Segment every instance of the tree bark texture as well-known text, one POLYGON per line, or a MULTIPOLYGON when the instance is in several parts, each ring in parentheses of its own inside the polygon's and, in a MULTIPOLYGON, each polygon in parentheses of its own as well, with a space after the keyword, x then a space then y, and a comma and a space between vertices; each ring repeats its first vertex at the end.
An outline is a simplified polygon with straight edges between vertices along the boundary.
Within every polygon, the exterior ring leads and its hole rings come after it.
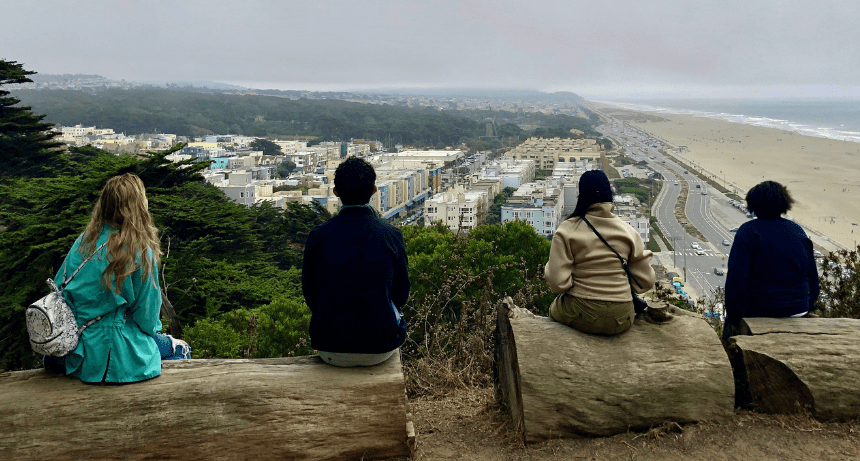
POLYGON ((740 334, 729 339, 728 352, 742 359, 733 361, 734 372, 747 388, 748 395, 741 406, 766 413, 783 413, 808 412, 820 420, 850 420, 860 416, 860 327, 860 319, 806 318, 747 318, 742 321, 740 334))
POLYGON ((521 408, 525 441, 531 442, 561 437, 608 436, 633 430, 645 430, 668 422, 687 423, 718 418, 731 414, 733 407, 733 384, 729 361, 716 334, 700 316, 677 315, 667 323, 656 325, 637 319, 631 330, 612 337, 585 334, 549 319, 513 308, 510 315, 499 317, 499 338, 497 342, 498 392, 517 422, 517 409, 521 408), (507 323, 510 329, 508 339, 503 333, 507 323))
POLYGON ((323 363, 317 356, 271 359, 192 360, 164 362, 161 376, 144 382, 124 385, 87 385, 74 378, 35 370, 0 374, 0 459, 86 459, 299 459, 303 460, 368 459, 410 455, 413 434, 409 434, 404 382, 399 354, 375 367, 337 368, 323 363))

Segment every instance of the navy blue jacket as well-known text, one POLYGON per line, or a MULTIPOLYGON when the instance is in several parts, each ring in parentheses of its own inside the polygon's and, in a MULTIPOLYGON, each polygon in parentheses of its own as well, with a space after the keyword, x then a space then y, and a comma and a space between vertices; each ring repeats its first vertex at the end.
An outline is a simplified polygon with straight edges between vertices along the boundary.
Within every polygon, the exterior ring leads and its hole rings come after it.
POLYGON ((386 223, 375 215, 374 210, 364 207, 348 207, 325 223, 313 228, 309 235, 303 257, 302 282, 304 298, 312 313, 310 328, 311 344, 314 349, 330 352, 353 353, 382 353, 396 349, 405 341, 406 323, 397 319, 393 306, 400 308, 406 304, 409 294, 408 264, 404 242, 400 230, 386 223))
POLYGON ((769 219, 758 218, 744 223, 737 232, 729 257, 725 291, 726 325, 737 325, 743 317, 786 317, 813 310, 819 294, 819 283, 812 242, 798 224, 783 218, 769 219))

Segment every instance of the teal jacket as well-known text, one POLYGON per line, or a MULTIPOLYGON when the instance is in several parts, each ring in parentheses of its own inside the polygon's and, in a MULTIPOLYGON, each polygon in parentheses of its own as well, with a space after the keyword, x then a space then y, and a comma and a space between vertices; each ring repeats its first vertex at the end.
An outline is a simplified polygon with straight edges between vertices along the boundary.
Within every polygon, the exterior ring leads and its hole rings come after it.
MULTIPOLYGON (((96 322, 85 330, 77 347, 66 356, 66 373, 77 377, 86 382, 109 382, 122 383, 140 381, 158 376, 161 372, 161 357, 153 336, 163 328, 159 316, 162 300, 158 282, 157 268, 143 281, 141 268, 125 279, 121 292, 117 295, 111 289, 100 286, 101 273, 108 266, 106 246, 100 250, 81 270, 63 291, 64 297, 75 312, 79 327, 95 317, 103 315, 102 319, 96 322)), ((83 234, 75 242, 64 261, 67 277, 71 275, 86 257, 79 252, 83 234)), ((105 225, 96 243, 96 248, 106 241, 110 233, 116 231, 105 225)), ((54 279, 58 287, 63 281, 63 266, 54 279)), ((151 252, 146 257, 152 257, 151 252)))

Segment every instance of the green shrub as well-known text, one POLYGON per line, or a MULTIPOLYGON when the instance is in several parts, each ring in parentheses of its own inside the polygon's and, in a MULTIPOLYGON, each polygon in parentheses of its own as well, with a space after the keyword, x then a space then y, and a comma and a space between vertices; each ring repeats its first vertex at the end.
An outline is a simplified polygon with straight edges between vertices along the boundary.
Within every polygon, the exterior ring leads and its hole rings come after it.
POLYGON ((276 299, 271 303, 255 309, 239 309, 225 313, 214 319, 210 318, 201 319, 185 330, 185 340, 191 345, 193 358, 258 358, 306 355, 312 353, 308 333, 311 314, 308 308, 302 300, 283 296, 276 299))

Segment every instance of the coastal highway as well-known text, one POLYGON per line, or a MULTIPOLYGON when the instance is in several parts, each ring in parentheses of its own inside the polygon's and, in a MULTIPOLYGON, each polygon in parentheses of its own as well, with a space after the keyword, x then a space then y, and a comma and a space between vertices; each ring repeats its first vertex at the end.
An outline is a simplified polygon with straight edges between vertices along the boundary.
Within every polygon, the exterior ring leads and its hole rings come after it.
POLYGON ((724 239, 732 242, 734 235, 712 217, 710 209, 713 200, 721 200, 727 203, 729 199, 715 191, 710 190, 707 184, 688 172, 658 151, 657 142, 646 133, 640 133, 629 127, 626 133, 621 132, 623 124, 616 122, 599 126, 597 130, 625 148, 626 155, 637 161, 645 160, 649 167, 663 176, 661 191, 654 203, 653 212, 657 218, 660 229, 676 250, 660 257, 661 262, 670 270, 674 270, 686 278, 685 289, 692 297, 700 299, 712 296, 715 290, 724 286, 725 277, 715 274, 714 268, 725 268, 730 246, 721 245, 724 239), (703 242, 686 232, 676 219, 674 211, 683 183, 687 183, 689 187, 685 212, 688 220, 709 242, 703 242), (695 242, 701 246, 704 255, 699 255, 691 246, 695 242))

